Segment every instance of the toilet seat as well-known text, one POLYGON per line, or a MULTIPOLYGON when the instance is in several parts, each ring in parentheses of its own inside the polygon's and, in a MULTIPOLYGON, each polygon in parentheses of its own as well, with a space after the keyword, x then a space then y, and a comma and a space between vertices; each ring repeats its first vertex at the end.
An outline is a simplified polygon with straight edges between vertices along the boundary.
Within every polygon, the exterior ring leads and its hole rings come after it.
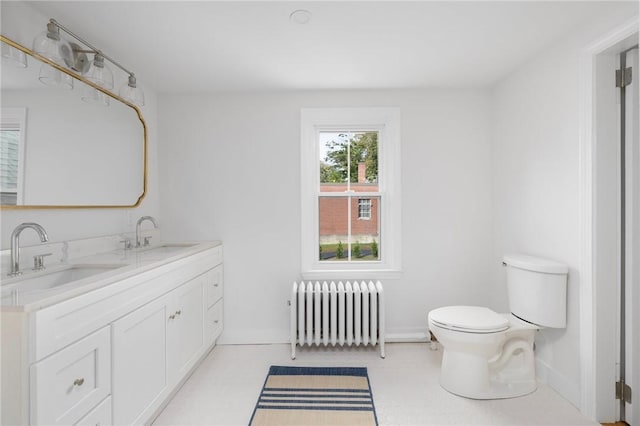
POLYGON ((485 307, 473 306, 448 306, 435 309, 429 313, 429 319, 433 324, 446 329, 470 333, 494 333, 504 331, 508 329, 510 324, 509 319, 485 307))

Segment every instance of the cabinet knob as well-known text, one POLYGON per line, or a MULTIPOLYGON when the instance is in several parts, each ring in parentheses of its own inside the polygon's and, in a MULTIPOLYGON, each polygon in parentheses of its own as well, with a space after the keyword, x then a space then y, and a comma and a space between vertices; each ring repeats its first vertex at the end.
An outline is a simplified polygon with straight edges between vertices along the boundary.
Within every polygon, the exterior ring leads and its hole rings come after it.
POLYGON ((80 379, 76 379, 73 383, 74 386, 82 386, 84 383, 85 379, 83 378, 78 378, 80 379))
POLYGON ((175 319, 176 316, 177 315, 173 314, 169 316, 170 321, 171 320, 175 319))
POLYGON ((181 315, 181 310, 179 310, 175 312, 176 317, 177 316, 181 315))
POLYGON ((219 322, 219 320, 214 320, 214 324, 218 324, 219 322))
POLYGON ((213 285, 215 286, 213 287, 219 287, 219 284, 217 283, 213 285))

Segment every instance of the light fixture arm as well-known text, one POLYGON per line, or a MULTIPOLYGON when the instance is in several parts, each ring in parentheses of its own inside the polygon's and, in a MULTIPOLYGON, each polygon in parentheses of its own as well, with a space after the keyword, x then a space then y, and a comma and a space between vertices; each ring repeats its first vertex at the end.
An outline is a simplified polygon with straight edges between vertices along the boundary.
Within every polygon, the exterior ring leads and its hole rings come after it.
POLYGON ((119 68, 130 76, 134 76, 134 73, 130 71, 126 68, 87 41, 76 34, 61 24, 57 21, 51 17, 50 22, 57 27, 62 30, 69 35, 82 43, 91 49, 93 49, 91 53, 95 53, 99 54, 104 58, 108 60, 113 64, 119 68))

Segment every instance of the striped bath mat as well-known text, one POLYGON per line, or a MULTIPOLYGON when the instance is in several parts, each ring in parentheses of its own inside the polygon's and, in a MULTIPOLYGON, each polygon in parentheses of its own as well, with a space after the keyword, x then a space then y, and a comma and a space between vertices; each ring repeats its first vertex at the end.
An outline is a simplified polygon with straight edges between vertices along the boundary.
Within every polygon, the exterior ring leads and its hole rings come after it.
POLYGON ((377 419, 366 368, 338 367, 295 367, 271 366, 250 422, 251 426, 280 425, 377 425, 377 419))

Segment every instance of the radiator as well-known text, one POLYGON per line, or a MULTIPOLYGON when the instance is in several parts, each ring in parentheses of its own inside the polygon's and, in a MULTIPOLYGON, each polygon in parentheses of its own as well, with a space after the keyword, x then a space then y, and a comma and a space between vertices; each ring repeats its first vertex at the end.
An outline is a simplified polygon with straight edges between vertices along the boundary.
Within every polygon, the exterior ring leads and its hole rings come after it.
POLYGON ((380 345, 380 356, 384 359, 385 321, 383 288, 381 282, 346 282, 346 283, 294 282, 290 302, 290 324, 291 358, 295 359, 296 345, 322 345, 327 346, 380 345))

